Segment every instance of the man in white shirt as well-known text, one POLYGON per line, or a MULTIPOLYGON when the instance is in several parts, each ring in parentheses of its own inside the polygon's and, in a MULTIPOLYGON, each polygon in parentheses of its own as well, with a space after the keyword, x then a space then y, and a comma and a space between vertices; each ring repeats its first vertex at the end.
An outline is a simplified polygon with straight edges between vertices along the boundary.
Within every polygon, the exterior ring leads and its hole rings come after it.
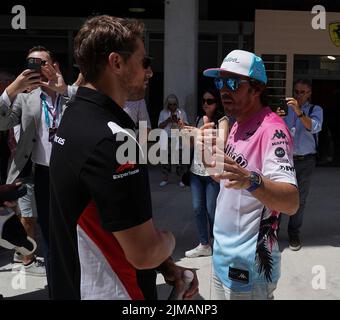
POLYGON ((140 99, 142 100, 131 101, 127 101, 122 109, 128 114, 135 124, 138 129, 139 125, 139 121, 143 121, 147 122, 147 127, 150 131, 151 127, 151 123, 150 120, 145 101, 145 99, 140 99))
POLYGON ((52 53, 42 46, 37 46, 30 49, 26 59, 34 59, 36 65, 23 71, 5 90, 0 98, 0 130, 7 130, 17 125, 20 125, 20 138, 17 145, 16 153, 10 167, 7 179, 7 183, 12 183, 22 174, 31 157, 34 168, 34 175, 35 193, 38 217, 38 221, 40 225, 43 237, 44 250, 45 260, 48 255, 49 229, 49 165, 52 143, 64 109, 67 99, 59 93, 67 92, 70 96, 70 92, 64 82, 52 53), (49 78, 53 75, 54 78, 49 78))

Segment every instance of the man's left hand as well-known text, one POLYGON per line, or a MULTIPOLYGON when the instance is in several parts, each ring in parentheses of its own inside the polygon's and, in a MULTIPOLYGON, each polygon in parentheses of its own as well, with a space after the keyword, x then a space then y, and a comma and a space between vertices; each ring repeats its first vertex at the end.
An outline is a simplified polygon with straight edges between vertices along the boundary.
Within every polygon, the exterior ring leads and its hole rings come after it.
POLYGON ((221 180, 226 180, 224 184, 225 188, 235 189, 237 190, 249 188, 251 184, 250 179, 250 171, 243 168, 228 156, 224 154, 224 162, 220 164, 219 159, 216 163, 216 167, 223 167, 223 172, 215 175, 214 178, 221 180))
POLYGON ((41 68, 43 76, 44 75, 48 80, 47 82, 41 82, 41 86, 46 87, 63 95, 65 94, 67 90, 67 86, 65 83, 64 79, 57 63, 54 63, 53 66, 51 64, 47 63, 41 68))

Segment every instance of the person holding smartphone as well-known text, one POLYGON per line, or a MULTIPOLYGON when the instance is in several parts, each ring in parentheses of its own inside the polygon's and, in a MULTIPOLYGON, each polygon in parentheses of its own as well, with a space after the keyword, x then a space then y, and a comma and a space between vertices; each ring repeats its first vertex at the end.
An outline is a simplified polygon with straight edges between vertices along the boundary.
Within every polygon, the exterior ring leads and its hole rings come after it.
POLYGON ((294 96, 285 99, 288 108, 288 112, 284 119, 293 137, 294 147, 294 164, 299 188, 300 198, 300 204, 299 209, 295 215, 290 217, 288 226, 289 248, 294 251, 298 251, 301 247, 300 232, 303 222, 304 212, 312 177, 316 163, 316 159, 318 139, 318 133, 322 130, 323 116, 323 111, 321 107, 311 103, 312 87, 312 83, 306 79, 300 79, 295 82, 294 89, 294 96))
MULTIPOLYGON (((199 241, 199 245, 194 248, 185 252, 185 256, 189 258, 193 258, 201 256, 209 256, 212 254, 212 250, 210 240, 213 236, 213 229, 217 196, 220 190, 219 183, 212 179, 200 159, 198 148, 195 148, 192 163, 190 167, 190 184, 192 196, 192 201, 199 241)), ((224 113, 219 92, 213 88, 209 88, 204 91, 202 98, 202 109, 204 114, 198 117, 196 121, 196 127, 199 128, 203 126, 203 117, 207 118, 209 122, 214 122, 217 126, 218 120, 224 117, 224 113)))
MULTIPOLYGON (((32 163, 34 168, 33 180, 38 220, 43 235, 43 250, 46 264, 48 262, 49 224, 49 166, 52 144, 68 99, 64 94, 70 96, 76 88, 66 86, 53 53, 42 46, 35 46, 28 51, 26 61, 26 68, 11 84, 7 86, 0 98, 0 130, 7 130, 19 125, 20 137, 17 144, 16 151, 8 172, 7 183, 12 183, 18 179, 27 177, 27 172, 32 172, 32 163)), ((42 274, 43 265, 33 255, 30 260, 23 263, 31 268, 31 273, 42 274)), ((49 276, 47 267, 47 280, 49 283, 49 276)), ((29 227, 34 229, 34 224, 29 227)))
POLYGON ((181 146, 175 131, 188 124, 187 114, 183 108, 179 108, 179 102, 177 96, 174 94, 169 94, 165 100, 164 109, 160 113, 158 123, 159 128, 164 129, 160 138, 160 145, 162 156, 162 180, 159 186, 163 187, 167 185, 169 181, 169 174, 171 173, 172 159, 172 153, 177 152, 179 153, 179 162, 176 166, 176 173, 179 178, 179 187, 185 187, 182 181, 182 176, 185 171, 185 166, 181 162, 181 146))

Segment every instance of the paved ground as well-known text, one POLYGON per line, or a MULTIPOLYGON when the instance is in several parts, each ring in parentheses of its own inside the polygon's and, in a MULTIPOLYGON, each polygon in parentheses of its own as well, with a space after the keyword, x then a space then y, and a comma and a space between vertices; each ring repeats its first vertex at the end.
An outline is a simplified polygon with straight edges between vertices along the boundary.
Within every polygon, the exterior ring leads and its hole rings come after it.
MULTIPOLYGON (((275 299, 340 299, 340 199, 340 168, 317 168, 313 181, 306 211, 305 222, 302 232, 303 248, 297 252, 291 252, 287 246, 287 236, 285 231, 288 219, 283 219, 282 230, 280 237, 280 247, 282 251, 282 275, 275 293, 275 299)), ((197 299, 208 299, 212 298, 211 277, 211 257, 190 259, 184 258, 184 252, 197 244, 197 239, 191 204, 191 194, 189 188, 182 189, 177 185, 174 176, 172 183, 163 188, 158 186, 160 174, 158 168, 151 168, 150 173, 155 221, 158 227, 171 230, 176 235, 177 245, 173 256, 179 265, 196 268, 200 283, 200 295, 197 299)), ((16 272, 12 272, 10 261, 12 253, 8 251, 0 250, 0 291, 7 299, 47 299, 46 278, 31 277, 23 278, 16 272)), ((171 291, 170 287, 164 283, 162 277, 158 275, 157 282, 160 299, 166 299, 171 291)))

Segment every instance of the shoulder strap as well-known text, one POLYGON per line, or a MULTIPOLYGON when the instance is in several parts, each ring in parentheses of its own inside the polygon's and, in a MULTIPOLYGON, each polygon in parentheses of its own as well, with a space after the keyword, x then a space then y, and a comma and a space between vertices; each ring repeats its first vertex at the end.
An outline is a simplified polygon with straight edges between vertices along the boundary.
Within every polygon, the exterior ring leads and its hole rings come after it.
MULTIPOLYGON (((318 146, 318 139, 317 134, 313 134, 313 137, 315 142, 316 150, 318 146)), ((311 105, 308 113, 308 117, 311 117, 311 115, 315 106, 316 105, 311 105)))
POLYGON ((197 116, 195 124, 195 127, 197 127, 199 122, 200 122, 201 117, 199 116, 197 116))

